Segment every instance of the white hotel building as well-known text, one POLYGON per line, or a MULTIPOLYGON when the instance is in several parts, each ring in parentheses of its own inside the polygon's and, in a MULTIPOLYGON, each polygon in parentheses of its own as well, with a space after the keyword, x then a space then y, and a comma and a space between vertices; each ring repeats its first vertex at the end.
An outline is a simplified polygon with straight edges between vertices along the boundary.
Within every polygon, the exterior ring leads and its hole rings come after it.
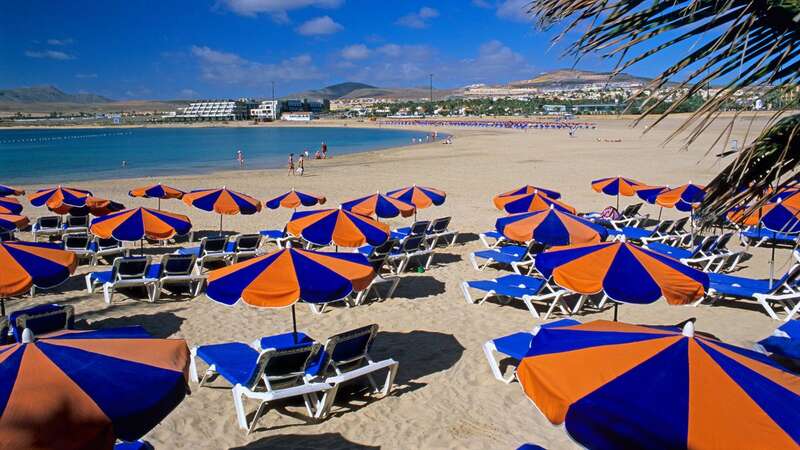
POLYGON ((214 120, 244 120, 249 118, 251 109, 256 106, 255 102, 245 98, 237 100, 203 101, 192 103, 174 116, 179 119, 214 120))
POLYGON ((270 100, 266 101, 261 101, 258 107, 250 110, 250 117, 255 120, 260 121, 275 121, 280 117, 281 109, 280 101, 275 100, 270 100))

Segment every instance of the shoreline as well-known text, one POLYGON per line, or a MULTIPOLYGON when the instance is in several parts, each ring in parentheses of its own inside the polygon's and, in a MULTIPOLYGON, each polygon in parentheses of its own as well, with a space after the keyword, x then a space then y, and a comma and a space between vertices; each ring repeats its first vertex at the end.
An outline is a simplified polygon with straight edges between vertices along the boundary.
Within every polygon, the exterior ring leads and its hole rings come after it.
MULTIPOLYGON (((265 156, 263 161, 255 157, 252 161, 257 167, 234 168, 194 167, 167 173, 153 174, 124 174, 94 177, 73 177, 65 176, 50 183, 8 182, 27 189, 37 185, 74 183, 75 184, 99 182, 114 180, 124 181, 131 180, 147 180, 169 178, 190 178, 200 176, 212 177, 239 174, 247 176, 260 172, 272 173, 286 169, 284 164, 277 162, 273 164, 264 161, 270 157, 265 156)), ((330 161, 335 161, 345 160, 357 156, 437 144, 442 144, 446 137, 456 137, 452 131, 444 133, 434 127, 426 126, 381 126, 373 124, 358 123, 356 127, 345 123, 326 122, 316 123, 312 126, 304 123, 300 124, 286 123, 282 128, 351 128, 375 130, 379 129, 409 132, 420 132, 431 133, 435 131, 440 136, 437 141, 413 144, 409 143, 401 145, 380 146, 363 150, 356 150, 341 154, 336 154, 332 148, 333 157, 317 160, 311 156, 306 161, 306 169, 316 166, 329 167, 336 167, 341 164, 331 164, 330 161)), ((40 128, 36 130, 57 130, 72 131, 82 129, 90 130, 123 128, 127 129, 162 128, 166 129, 183 127, 141 127, 135 126, 119 127, 96 126, 98 127, 60 127, 40 128)), ((209 126, 184 127, 188 129, 227 128, 241 128, 237 126, 213 127, 209 126)), ((172 170, 168 167, 147 169, 154 172, 162 172, 172 170)), ((256 128, 254 125, 242 128, 256 128)), ((111 169, 106 172, 111 172, 115 170, 111 169)), ((115 169, 118 171, 127 169, 115 169)), ((91 170, 86 173, 91 174, 91 170)))

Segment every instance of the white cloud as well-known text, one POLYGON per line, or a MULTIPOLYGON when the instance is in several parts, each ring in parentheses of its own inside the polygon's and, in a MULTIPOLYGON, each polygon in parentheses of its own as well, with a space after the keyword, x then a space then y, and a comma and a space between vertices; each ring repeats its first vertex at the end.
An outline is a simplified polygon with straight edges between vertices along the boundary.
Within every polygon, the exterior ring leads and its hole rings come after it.
POLYGON ((321 16, 304 22, 297 30, 300 34, 308 36, 324 35, 333 34, 344 29, 342 25, 336 22, 328 16, 321 16))
POLYGON ((198 94, 195 90, 188 88, 186 88, 179 91, 180 96, 184 97, 185 98, 195 98, 199 95, 198 94))
POLYGON ((504 19, 520 22, 531 22, 533 17, 527 13, 531 7, 531 0, 504 0, 497 5, 497 16, 504 19))
POLYGON ((74 76, 79 79, 94 79, 98 78, 98 74, 96 73, 78 73, 74 76))
POLYGON ((255 16, 262 13, 271 15, 273 19, 279 22, 289 22, 288 11, 309 7, 324 8, 337 8, 343 4, 344 0, 221 0, 224 5, 237 14, 245 16, 255 16))
POLYGON ((426 28, 429 24, 429 20, 439 16, 438 10, 427 6, 422 8, 417 12, 408 14, 399 18, 396 23, 399 25, 411 28, 419 28, 417 29, 426 28))
POLYGON ((360 60, 365 59, 370 56, 370 51, 365 44, 355 44, 344 48, 341 52, 342 57, 348 60, 360 60))
POLYGON ((67 39, 49 39, 47 40, 47 44, 55 46, 64 46, 69 45, 73 43, 73 39, 69 38, 65 38, 67 39))
POLYGON ((76 58, 71 55, 61 51, 49 50, 37 51, 33 51, 29 50, 25 51, 25 55, 31 58, 40 59, 65 60, 71 60, 76 58))
POLYGON ((208 81, 219 83, 235 85, 262 85, 274 81, 286 81, 309 80, 321 78, 321 74, 310 56, 306 54, 299 55, 270 64, 252 61, 235 54, 215 50, 205 46, 192 46, 191 53, 199 63, 202 78, 208 81))
POLYGON ((492 40, 481 45, 477 50, 475 56, 458 60, 440 54, 435 48, 424 45, 402 45, 390 43, 376 48, 366 48, 369 57, 360 60, 357 69, 348 61, 335 66, 342 71, 340 76, 380 84, 394 84, 405 85, 425 82, 429 74, 433 73, 435 81, 441 85, 468 84, 478 82, 494 83, 529 77, 535 70, 523 56, 497 40, 492 40))

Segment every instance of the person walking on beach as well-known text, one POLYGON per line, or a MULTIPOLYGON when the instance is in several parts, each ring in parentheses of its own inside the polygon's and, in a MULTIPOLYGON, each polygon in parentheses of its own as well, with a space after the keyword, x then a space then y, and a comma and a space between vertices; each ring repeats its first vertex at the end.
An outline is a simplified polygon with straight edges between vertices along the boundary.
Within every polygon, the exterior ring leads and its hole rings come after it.
POLYGON ((323 141, 321 144, 322 155, 322 159, 327 159, 327 144, 323 141))
POLYGON ((240 169, 243 169, 244 167, 244 155, 242 151, 241 150, 237 150, 236 154, 236 158, 240 165, 240 169))
POLYGON ((290 175, 294 175, 295 173, 295 168, 294 164, 293 153, 290 153, 288 159, 288 172, 287 176, 290 175))
POLYGON ((297 174, 301 176, 303 176, 304 172, 304 163, 305 159, 304 155, 301 154, 298 159, 297 170, 297 174))

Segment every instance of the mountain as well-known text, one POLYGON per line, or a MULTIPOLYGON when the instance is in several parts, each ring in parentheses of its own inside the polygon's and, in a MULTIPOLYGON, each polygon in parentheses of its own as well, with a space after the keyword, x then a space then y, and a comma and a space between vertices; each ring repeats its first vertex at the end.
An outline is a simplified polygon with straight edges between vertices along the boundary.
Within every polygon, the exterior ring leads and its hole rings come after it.
POLYGON ((64 92, 53 86, 39 86, 0 90, 0 102, 7 103, 22 103, 26 104, 41 103, 69 103, 78 104, 109 103, 113 100, 98 95, 86 93, 70 94, 64 92))
POLYGON ((362 83, 352 82, 344 82, 341 83, 325 87, 321 89, 305 91, 289 95, 285 98, 305 98, 323 100, 332 100, 344 97, 353 92, 354 91, 365 89, 377 89, 376 87, 362 83))
POLYGON ((622 73, 613 76, 608 72, 597 72, 568 69, 561 69, 542 73, 531 79, 515 81, 508 83, 508 87, 521 88, 536 88, 561 87, 588 84, 612 82, 617 83, 637 83, 644 84, 649 83, 653 79, 622 73))

